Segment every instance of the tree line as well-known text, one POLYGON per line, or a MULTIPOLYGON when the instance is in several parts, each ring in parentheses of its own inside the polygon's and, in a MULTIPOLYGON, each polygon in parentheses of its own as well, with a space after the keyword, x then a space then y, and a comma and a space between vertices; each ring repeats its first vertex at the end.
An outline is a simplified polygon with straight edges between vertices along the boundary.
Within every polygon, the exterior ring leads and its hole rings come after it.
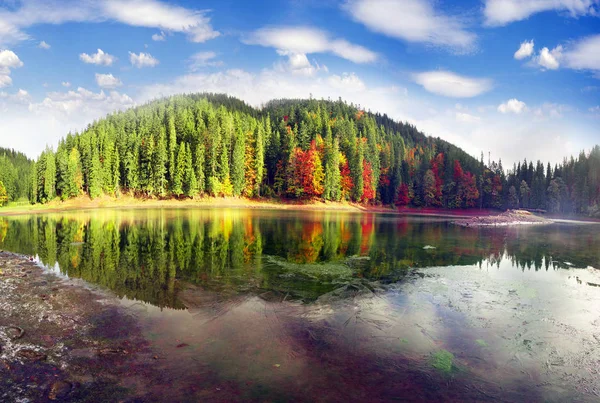
POLYGON ((125 193, 150 198, 221 196, 311 199, 419 207, 464 208, 522 208, 541 209, 565 213, 598 214, 600 201, 599 147, 547 170, 539 161, 536 166, 525 161, 506 173, 501 162, 478 160, 457 147, 441 139, 426 136, 410 124, 393 121, 388 116, 366 112, 358 106, 338 100, 273 100, 258 110, 237 99, 219 94, 190 94, 157 100, 130 110, 113 114, 90 125, 80 133, 69 134, 61 140, 56 151, 49 147, 40 155, 30 176, 29 196, 31 201, 43 203, 56 198, 65 199, 85 194, 92 198, 125 193))
POLYGON ((28 199, 30 192, 30 179, 33 165, 33 161, 27 158, 25 154, 14 150, 0 147, 0 206, 12 201, 17 201, 21 199, 28 199))

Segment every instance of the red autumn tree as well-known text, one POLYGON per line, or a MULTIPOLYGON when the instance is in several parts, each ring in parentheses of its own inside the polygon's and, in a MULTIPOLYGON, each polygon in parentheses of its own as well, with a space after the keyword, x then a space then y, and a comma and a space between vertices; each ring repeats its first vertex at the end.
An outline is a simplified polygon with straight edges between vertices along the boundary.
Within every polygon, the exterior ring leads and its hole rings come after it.
POLYGON ((373 188, 372 181, 372 169, 371 165, 372 164, 363 159, 363 174, 362 172, 363 180, 363 191, 361 199, 362 203, 367 203, 371 200, 375 198, 375 192, 373 188))
POLYGON ((474 175, 470 172, 466 172, 463 176, 460 187, 462 193, 464 197, 465 205, 468 207, 475 207, 477 203, 479 196, 479 192, 477 188, 476 179, 474 175))
POLYGON ((340 171, 341 179, 342 199, 348 199, 354 186, 350 169, 347 159, 344 154, 341 154, 340 159, 340 171))
POLYGON ((398 206, 405 206, 409 204, 410 203, 409 190, 407 184, 403 183, 398 187, 398 192, 395 203, 398 206))

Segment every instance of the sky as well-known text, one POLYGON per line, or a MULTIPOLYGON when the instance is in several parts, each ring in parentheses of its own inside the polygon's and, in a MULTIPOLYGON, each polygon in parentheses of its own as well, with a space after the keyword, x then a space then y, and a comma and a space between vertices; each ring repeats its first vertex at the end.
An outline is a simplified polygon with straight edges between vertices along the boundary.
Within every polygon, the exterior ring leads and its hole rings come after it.
POLYGON ((69 131, 75 132, 107 114, 173 94, 209 91, 230 94, 258 107, 276 98, 340 98, 373 112, 385 113, 397 120, 409 122, 428 135, 446 139, 478 158, 481 152, 508 167, 522 159, 556 162, 600 143, 600 0, 343 0, 213 1, 105 0, 0 0, 0 146, 18 149, 34 159, 47 146, 54 147, 69 131))

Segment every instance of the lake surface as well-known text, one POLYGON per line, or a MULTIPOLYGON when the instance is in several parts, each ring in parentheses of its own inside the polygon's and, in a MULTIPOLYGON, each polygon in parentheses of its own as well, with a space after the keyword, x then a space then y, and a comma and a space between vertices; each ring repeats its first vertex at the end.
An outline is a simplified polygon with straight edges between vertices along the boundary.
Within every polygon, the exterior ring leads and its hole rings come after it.
POLYGON ((169 401, 426 401, 599 401, 600 393, 600 225, 565 223, 531 227, 465 228, 452 225, 450 220, 377 214, 219 209, 193 210, 109 210, 0 218, 0 249, 36 256, 49 270, 73 278, 79 278, 112 292, 138 320, 145 336, 162 358, 155 363, 165 376, 152 392, 169 401))

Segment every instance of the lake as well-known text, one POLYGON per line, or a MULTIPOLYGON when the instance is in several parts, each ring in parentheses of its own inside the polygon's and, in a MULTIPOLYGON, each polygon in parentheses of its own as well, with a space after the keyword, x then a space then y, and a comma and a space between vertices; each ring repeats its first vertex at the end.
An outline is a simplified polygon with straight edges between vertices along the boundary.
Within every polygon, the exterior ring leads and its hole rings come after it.
POLYGON ((600 392, 600 227, 596 224, 557 223, 552 225, 493 228, 464 228, 453 225, 449 219, 406 217, 388 214, 228 209, 103 210, 0 218, 0 249, 35 256, 48 270, 64 277, 79 278, 116 296, 138 322, 152 349, 162 356, 155 364, 165 376, 153 392, 170 401, 426 401, 599 401, 600 392))

